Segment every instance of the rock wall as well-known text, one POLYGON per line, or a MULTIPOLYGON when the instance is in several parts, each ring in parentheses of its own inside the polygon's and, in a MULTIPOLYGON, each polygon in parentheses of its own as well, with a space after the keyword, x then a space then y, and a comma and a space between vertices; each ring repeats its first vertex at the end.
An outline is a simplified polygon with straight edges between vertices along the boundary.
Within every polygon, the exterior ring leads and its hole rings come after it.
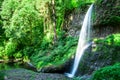
POLYGON ((110 34, 115 33, 119 33, 120 31, 120 0, 97 0, 95 4, 95 9, 94 7, 95 12, 94 17, 93 32, 93 37, 99 37, 97 38, 101 37, 105 37, 110 34))
POLYGON ((72 10, 72 12, 68 14, 67 15, 65 19, 65 23, 64 26, 65 24, 64 28, 66 29, 69 36, 75 36, 75 37, 79 36, 79 35, 83 21, 85 14, 87 10, 88 6, 86 7, 85 7, 82 9, 79 8, 72 10))
MULTIPOLYGON (((120 0, 97 0, 94 6, 93 22, 92 29, 92 38, 104 38, 109 35, 115 33, 120 33, 120 0)), ((109 56, 111 57, 106 57, 104 53, 104 51, 107 51, 103 49, 99 51, 93 52, 87 52, 87 54, 84 54, 83 58, 85 59, 81 60, 80 69, 79 68, 80 72, 80 75, 86 75, 84 74, 91 75, 93 71, 98 70, 98 69, 107 65, 113 64, 112 63, 111 56, 112 56, 114 55, 110 55, 115 52, 116 51, 110 51, 113 50, 113 45, 111 48, 107 48, 108 50, 108 56, 109 56), (109 54, 110 52, 111 54, 109 54), (104 55, 104 59, 103 57, 104 55)), ((68 32, 68 35, 74 36, 78 36, 80 32, 80 31, 83 21, 85 14, 86 13, 89 6, 83 11, 80 9, 75 10, 71 13, 70 13, 66 19, 66 20, 67 27, 66 28, 68 32)), ((103 45, 99 44, 100 45, 96 45, 102 48, 104 48, 103 45)))
MULTIPOLYGON (((94 5, 93 14, 93 18, 92 33, 92 37, 95 38, 95 37, 99 38, 103 38, 113 33, 119 33, 120 31, 120 6, 119 8, 120 4, 120 0, 97 0, 95 4, 94 5)), ((81 27, 84 19, 84 17, 90 5, 87 6, 81 9, 77 9, 73 10, 72 11, 71 13, 67 14, 67 16, 65 20, 65 26, 63 26, 67 29, 68 35, 73 36, 78 36, 80 32, 81 27)))
POLYGON ((120 25, 120 0, 97 0, 95 4, 95 19, 96 17, 94 24, 96 26, 108 26, 106 25, 112 26, 116 26, 120 25))
POLYGON ((103 38, 111 34, 118 33, 120 33, 120 26, 114 26, 116 27, 110 26, 103 26, 99 27, 95 26, 96 27, 93 27, 92 33, 92 37, 95 38, 103 38))

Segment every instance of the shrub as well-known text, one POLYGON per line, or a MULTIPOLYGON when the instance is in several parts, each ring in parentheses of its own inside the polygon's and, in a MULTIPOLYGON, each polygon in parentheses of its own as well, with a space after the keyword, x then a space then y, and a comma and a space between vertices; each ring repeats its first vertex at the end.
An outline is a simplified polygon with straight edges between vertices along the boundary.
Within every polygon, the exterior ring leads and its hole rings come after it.
POLYGON ((14 54, 12 55, 17 59, 18 58, 22 58, 23 55, 20 51, 14 54))
POLYGON ((68 37, 67 38, 59 37, 59 42, 58 40, 57 45, 52 45, 50 42, 44 50, 43 46, 44 48, 44 44, 41 45, 40 49, 36 50, 35 53, 37 54, 33 54, 31 57, 32 62, 38 67, 36 68, 41 68, 46 66, 55 65, 53 66, 58 66, 66 62, 75 52, 77 44, 77 40, 76 38, 68 37))
POLYGON ((109 36, 105 39, 105 43, 110 44, 108 45, 120 46, 120 34, 113 34, 109 36))
POLYGON ((94 72, 92 79, 93 80, 119 80, 120 78, 120 63, 118 63, 112 66, 110 66, 104 67, 94 72))
POLYGON ((17 45, 15 42, 9 41, 11 42, 7 42, 5 48, 5 53, 10 57, 12 57, 14 52, 16 51, 17 45))
POLYGON ((119 62, 120 60, 119 58, 120 56, 119 52, 120 54, 120 34, 113 34, 108 36, 104 39, 97 39, 96 38, 95 43, 97 43, 96 50, 95 48, 96 52, 101 52, 101 56, 99 56, 99 59, 105 59, 103 60, 107 59, 111 59, 110 63, 108 64, 114 64, 115 62, 119 62), (103 53, 104 56, 102 56, 103 53))

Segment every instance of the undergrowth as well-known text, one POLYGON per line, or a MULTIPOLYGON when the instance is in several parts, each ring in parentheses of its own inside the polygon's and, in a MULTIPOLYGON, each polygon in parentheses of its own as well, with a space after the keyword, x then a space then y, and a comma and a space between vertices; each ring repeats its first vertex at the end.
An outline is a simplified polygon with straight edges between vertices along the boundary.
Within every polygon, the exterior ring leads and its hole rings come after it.
POLYGON ((68 60, 69 60, 71 56, 75 53, 77 44, 77 38, 69 37, 67 37, 59 36, 59 40, 57 41, 56 45, 51 44, 53 43, 47 42, 43 42, 43 43, 39 49, 36 49, 36 53, 31 56, 31 59, 35 66, 36 64, 37 68, 40 68, 53 65, 56 66, 58 66, 64 63, 68 60))
POLYGON ((104 67, 94 72, 93 76, 91 80, 119 80, 120 78, 120 63, 118 63, 112 66, 110 66, 104 67))

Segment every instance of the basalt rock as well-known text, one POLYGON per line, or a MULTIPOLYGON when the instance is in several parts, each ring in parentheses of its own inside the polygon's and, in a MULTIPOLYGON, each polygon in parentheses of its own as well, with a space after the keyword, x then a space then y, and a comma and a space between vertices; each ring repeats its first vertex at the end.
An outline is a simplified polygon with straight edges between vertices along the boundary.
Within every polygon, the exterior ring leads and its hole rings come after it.
MULTIPOLYGON (((113 34, 111 33, 116 33, 120 32, 120 6, 119 8, 120 4, 120 0, 96 0, 96 1, 94 5, 93 14, 92 21, 93 19, 92 30, 92 36, 93 38, 97 37, 98 38, 102 37, 103 38, 107 36, 108 35, 113 34)), ((88 9, 90 5, 89 5, 84 8, 77 9, 73 10, 68 14, 67 15, 65 18, 64 27, 67 32, 67 34, 74 37, 79 36, 79 35, 81 28, 84 18, 85 14, 86 14, 87 10, 88 9)))
POLYGON ((94 15, 93 13, 94 17, 93 26, 93 31, 92 33, 93 37, 98 37, 96 38, 102 37, 102 38, 107 36, 108 35, 112 34, 113 33, 119 33, 120 31, 120 0, 96 0, 94 7, 94 15))
MULTIPOLYGON (((120 51, 120 46, 116 45, 112 45, 104 44, 104 42, 101 43, 94 43, 94 45, 97 45, 93 47, 92 45, 91 52, 87 52, 86 50, 85 54, 84 54, 79 66, 79 70, 78 74, 81 76, 86 75, 90 75, 95 71, 103 67, 115 64, 116 63, 120 62, 120 57, 119 59, 120 55, 119 53, 120 53, 119 49, 120 51)), ((102 40, 104 41, 104 39, 102 40)))
POLYGON ((97 0, 95 4, 95 15, 96 19, 95 20, 94 25, 102 27, 100 26, 109 26, 107 25, 112 26, 118 26, 120 23, 120 6, 119 8, 120 4, 120 0, 97 0))
POLYGON ((72 57, 71 59, 66 62, 67 63, 57 66, 59 65, 54 66, 54 65, 43 67, 42 69, 38 70, 38 72, 49 73, 60 73, 65 74, 63 73, 69 72, 73 62, 73 61, 72 57))
POLYGON ((73 36, 74 37, 79 36, 80 30, 83 23, 84 17, 88 8, 89 8, 89 5, 83 8, 78 8, 73 10, 68 14, 67 15, 65 18, 64 27, 64 28, 67 32, 69 36, 73 36))

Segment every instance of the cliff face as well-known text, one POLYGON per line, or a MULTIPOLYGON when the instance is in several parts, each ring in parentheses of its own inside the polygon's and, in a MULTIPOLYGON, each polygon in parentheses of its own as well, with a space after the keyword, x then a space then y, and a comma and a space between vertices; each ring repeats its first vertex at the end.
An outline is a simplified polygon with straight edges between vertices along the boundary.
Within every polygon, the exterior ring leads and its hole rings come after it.
POLYGON ((95 24, 97 26, 108 26, 106 25, 112 26, 116 26, 120 25, 120 0, 97 0, 95 4, 95 11, 96 15, 95 13, 96 18, 95 21, 96 19, 95 24))
POLYGON ((82 8, 78 8, 71 11, 73 12, 68 13, 65 17, 65 21, 64 26, 67 31, 68 35, 71 36, 78 37, 81 29, 81 27, 83 23, 84 17, 86 13, 88 8, 90 7, 88 6, 85 7, 81 9, 82 8))
POLYGON ((120 31, 120 0, 97 0, 95 4, 95 11, 94 18, 93 33, 93 37, 104 37, 110 34, 115 33, 119 33, 120 31))
MULTIPOLYGON (((110 34, 115 33, 119 33, 120 31, 120 0, 97 0, 94 5, 93 14, 93 23, 92 28, 93 26, 92 31, 92 35, 93 39, 95 37, 99 38, 100 37, 105 37, 110 34)), ((65 27, 68 31, 68 34, 72 36, 78 36, 82 25, 85 14, 86 13, 88 8, 89 8, 89 5, 81 9, 76 9, 72 11, 72 12, 68 14, 66 19, 65 20, 65 27)))
POLYGON ((81 60, 80 67, 80 71, 83 71, 79 73, 82 75, 88 74, 90 75, 95 71, 101 68, 102 67, 109 66, 107 65, 112 65, 118 62, 120 62, 120 58, 119 60, 120 54, 119 56, 120 50, 119 52, 120 47, 119 43, 116 42, 119 41, 120 40, 119 35, 120 34, 112 34, 115 33, 120 33, 120 0, 99 0, 99 1, 97 0, 96 4, 95 2, 94 11, 95 12, 94 15, 93 28, 92 32, 93 38, 97 38, 98 40, 98 42, 94 42, 96 43, 92 45, 91 52, 85 53, 83 57, 83 60, 81 60), (99 38, 105 38, 100 40, 99 39, 99 38), (116 46, 115 42, 116 43, 118 44, 116 46), (110 35, 111 34, 113 35, 110 35), (109 35, 111 36, 108 36, 109 35))
MULTIPOLYGON (((99 38, 103 37, 103 38, 109 35, 110 34, 115 33, 119 33, 120 31, 120 27, 119 18, 120 16, 119 11, 119 0, 99 0, 101 1, 97 1, 94 6, 93 18, 92 33, 92 37, 95 38, 95 37, 99 38), (116 6, 113 6, 114 5, 116 6)), ((81 60, 80 67, 78 71, 79 72, 80 70, 80 75, 86 75, 84 74, 91 75, 93 71, 98 70, 98 69, 107 65, 110 65, 117 61, 117 59, 115 60, 113 57, 114 53, 118 47, 111 45, 105 45, 101 43, 97 44, 94 44, 92 48, 91 46, 90 49, 86 50, 85 54, 83 55, 83 59, 81 60), (114 59, 115 61, 113 61, 114 59)), ((78 37, 80 32, 81 28, 84 18, 85 15, 90 5, 87 6, 83 8, 71 10, 69 13, 68 11, 65 17, 64 27, 63 28, 67 31, 67 35, 75 37, 78 37)), ((48 68, 48 67, 43 69, 43 72, 59 72, 62 71, 63 73, 65 69, 66 71, 66 65, 61 65, 63 66, 59 68, 53 67, 54 66, 48 68), (51 71, 52 70, 54 71, 51 71)), ((69 61, 67 64, 67 66, 71 67, 69 65, 69 62, 71 66, 73 64, 71 62, 74 60, 69 61)), ((119 51, 115 54, 120 58, 119 51)), ((104 41, 103 39, 102 43, 104 41)), ((118 51, 120 49, 119 47, 118 51)))
MULTIPOLYGON (((120 33, 120 0, 97 0, 95 4, 94 5, 93 19, 92 32, 92 37, 95 38, 104 38, 109 35, 115 33, 120 33)), ((120 61, 119 58, 120 57, 119 53, 120 46, 112 45, 115 43, 113 42, 110 43, 114 43, 110 45, 106 44, 103 43, 108 40, 106 39, 101 41, 101 43, 97 44, 97 43, 92 46, 94 47, 91 47, 91 53, 90 51, 86 50, 87 51, 89 51, 84 54, 82 61, 81 59, 80 67, 79 72, 80 70, 80 75, 84 75, 86 74, 91 75, 93 71, 97 70, 102 67, 114 64, 115 63, 120 61), (118 57, 115 57, 116 56, 118 57)), ((76 11, 76 10, 69 15, 66 21, 67 24, 68 22, 67 28, 69 36, 70 35, 74 36, 78 36, 78 34, 80 31, 84 17, 85 13, 86 13, 89 6, 83 11, 79 10, 76 11)), ((111 36, 108 37, 112 40, 115 40, 115 38, 113 34, 111 38, 111 36)))

